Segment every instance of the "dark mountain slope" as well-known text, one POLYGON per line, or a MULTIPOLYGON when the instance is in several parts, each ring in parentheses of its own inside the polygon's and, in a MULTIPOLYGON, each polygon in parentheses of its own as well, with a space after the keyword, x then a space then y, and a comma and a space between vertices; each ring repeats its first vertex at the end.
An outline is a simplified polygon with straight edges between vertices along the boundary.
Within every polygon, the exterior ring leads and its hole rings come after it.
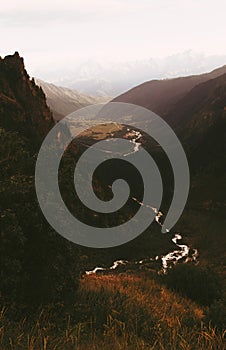
POLYGON ((225 73, 226 73, 226 65, 209 73, 204 74, 178 78, 173 79, 159 80, 154 80, 146 82, 138 86, 115 98, 113 101, 120 102, 125 102, 134 104, 139 105, 145 107, 162 116, 168 113, 175 104, 193 88, 197 85, 201 83, 217 77, 225 73))
POLYGON ((225 144, 226 136, 226 74, 222 75, 222 76, 212 79, 193 88, 185 97, 180 100, 164 118, 173 128, 177 133, 180 139, 186 148, 189 157, 191 169, 196 172, 202 169, 220 169, 225 172, 226 166, 226 158, 225 160, 226 148, 225 144))
POLYGON ((182 129, 187 128, 196 132, 200 131, 200 128, 207 128, 214 124, 218 117, 225 111, 226 103, 226 74, 224 74, 219 77, 207 81, 207 82, 200 84, 195 87, 179 101, 175 105, 164 118, 171 125, 178 129, 178 128, 182 129))
POLYGON ((218 213, 223 212, 226 204, 226 188, 225 186, 226 172, 226 82, 226 74, 204 83, 197 86, 180 101, 165 118, 173 127, 177 132, 184 145, 187 152, 191 172, 193 175, 193 183, 195 188, 192 192, 192 199, 193 203, 202 201, 212 203, 211 206, 216 208, 219 207, 218 213))
POLYGON ((54 124, 51 113, 48 107, 42 90, 31 81, 24 68, 23 61, 17 53, 0 60, 0 162, 1 166, 0 181, 0 225, 1 229, 0 238, 0 308, 7 306, 29 306, 34 309, 40 304, 65 300, 70 302, 78 283, 77 252, 75 246, 60 237, 47 223, 38 205, 35 189, 35 165, 37 154, 43 138, 54 124))
MULTIPOLYGON (((183 232, 189 242, 198 248, 201 262, 205 261, 219 267, 225 263, 224 252, 225 241, 224 230, 225 226, 226 190, 226 79, 225 67, 208 74, 201 77, 201 79, 212 78, 200 83, 200 77, 201 76, 175 79, 168 81, 159 81, 146 83, 146 92, 143 84, 117 99, 126 102, 138 103, 157 112, 163 112, 162 116, 173 128, 184 146, 188 159, 191 176, 190 192, 186 208, 181 218, 175 227, 179 232, 183 232), (175 99, 173 104, 168 103, 170 98, 175 99), (190 90, 185 94, 185 90, 188 89, 188 82, 190 90), (180 96, 174 92, 180 92, 180 96)), ((162 176, 168 176, 168 170, 163 168, 162 176)), ((157 164, 159 165, 161 150, 157 164)))
POLYGON ((0 59, 0 120, 1 126, 8 130, 14 130, 22 132, 24 135, 38 139, 43 138, 54 123, 52 118, 52 114, 47 106, 45 96, 41 88, 35 85, 34 79, 30 80, 29 76, 25 69, 23 60, 16 51, 15 55, 10 55, 0 59))

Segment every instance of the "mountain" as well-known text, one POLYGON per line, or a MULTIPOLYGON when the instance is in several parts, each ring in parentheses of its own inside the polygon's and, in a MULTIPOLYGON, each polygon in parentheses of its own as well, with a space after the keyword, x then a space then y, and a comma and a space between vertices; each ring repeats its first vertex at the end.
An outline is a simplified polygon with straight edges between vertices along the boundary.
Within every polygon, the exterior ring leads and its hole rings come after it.
POLYGON ((226 171, 226 158, 225 160, 226 149, 226 74, 223 75, 200 84, 195 87, 178 102, 164 118, 176 131, 186 150, 193 182, 193 189, 191 192, 191 202, 195 205, 199 204, 203 207, 205 206, 215 208, 219 214, 223 214, 226 203, 226 189, 225 185, 226 171))
POLYGON ((148 81, 138 86, 115 98, 113 101, 120 102, 125 102, 134 104, 139 105, 145 107, 162 116, 166 115, 178 101, 184 97, 189 91, 197 85, 209 80, 217 77, 226 73, 226 65, 222 67, 212 71, 212 72, 203 74, 177 78, 171 79, 158 80, 154 80, 148 81))
POLYGON ((29 77, 25 69, 23 60, 16 51, 15 55, 10 55, 0 59, 0 125, 7 130, 13 130, 18 131, 27 136, 32 136, 37 139, 43 138, 54 124, 52 115, 46 103, 45 96, 41 88, 35 85, 34 80, 29 77))
POLYGON ((226 73, 224 74, 200 84, 191 89, 186 95, 177 102, 165 116, 166 121, 177 129, 189 131, 193 133, 199 133, 205 131, 203 130, 213 126, 225 112, 226 106, 226 73))
POLYGON ((25 69, 23 60, 16 51, 16 54, 0 58, 0 161, 1 166, 0 181, 0 218, 1 222, 0 249, 1 262, 0 267, 1 280, 0 285, 0 307, 13 305, 17 302, 35 308, 35 304, 44 303, 55 300, 62 300, 66 292, 68 298, 67 290, 76 288, 75 277, 78 273, 77 262, 77 250, 55 233, 44 218, 38 203, 35 188, 35 170, 37 155, 43 139, 54 125, 52 114, 46 103, 45 95, 40 87, 36 86, 34 80, 30 78, 25 69))
POLYGON ((42 81, 44 80, 35 79, 35 82, 41 87, 44 92, 46 96, 47 103, 51 110, 53 114, 54 120, 60 120, 65 116, 79 109, 89 105, 106 102, 110 100, 110 97, 102 97, 87 95, 81 93, 75 90, 57 86, 53 84, 42 81))
POLYGON ((189 200, 189 205, 194 208, 205 208, 209 210, 216 210, 221 217, 226 204, 226 199, 225 195, 226 191, 225 185, 226 167, 225 157, 226 151, 225 141, 226 137, 226 66, 225 66, 206 74, 199 75, 166 80, 158 80, 147 82, 139 86, 116 98, 114 101, 127 102, 140 105, 150 109, 159 114, 165 119, 177 134, 185 149, 188 158, 191 175, 191 188, 189 200))
MULTIPOLYGON (((164 105, 167 100, 168 96, 155 94, 156 99, 163 100, 163 107, 165 106, 163 118, 170 124, 178 136, 186 152, 191 176, 189 197, 183 215, 174 228, 178 232, 182 232, 185 238, 193 247, 197 247, 199 252, 199 261, 219 266, 224 263, 224 253, 225 239, 223 234, 226 223, 225 217, 226 199, 226 160, 225 156, 226 150, 226 66, 205 75, 174 79, 165 81, 157 81, 146 83, 152 87, 159 86, 158 93, 162 93, 161 84, 175 102, 169 108, 168 104, 164 105), (180 85, 183 92, 179 98, 178 94, 180 85), (172 89, 171 85, 177 88, 177 93, 172 89)), ((164 185, 164 190, 166 194, 166 200, 172 196, 174 185, 170 178, 173 169, 168 168, 161 147, 153 148, 154 144, 148 142, 143 134, 141 142, 152 155, 159 167, 164 185)), ((139 100, 140 104, 144 102, 143 95, 138 93, 143 90, 143 86, 133 89, 133 95, 129 92, 124 97, 135 97, 129 101, 121 96, 121 101, 135 103, 139 100)), ((163 202, 162 212, 167 212, 167 205, 163 202)), ((139 246, 139 241, 135 240, 134 245, 139 246)), ((147 101, 150 109, 150 101, 147 97, 147 101)), ((130 248, 130 254, 134 250, 130 248)), ((154 232, 150 230, 149 235, 154 232)), ((145 236, 144 240, 148 244, 145 236)), ((139 254, 137 249, 135 254, 139 254)))
POLYGON ((53 65, 46 65, 46 67, 36 67, 35 76, 45 78, 43 79, 52 82, 58 86, 64 86, 71 89, 75 89, 85 94, 91 95, 108 96, 115 97, 148 80, 172 78, 177 77, 201 74, 212 70, 225 64, 226 60, 226 55, 207 55, 190 50, 160 58, 155 57, 134 59, 128 58, 124 60, 120 56, 115 60, 113 56, 111 60, 96 58, 84 60, 81 62, 71 61, 69 56, 67 59, 67 64, 55 66, 53 65))

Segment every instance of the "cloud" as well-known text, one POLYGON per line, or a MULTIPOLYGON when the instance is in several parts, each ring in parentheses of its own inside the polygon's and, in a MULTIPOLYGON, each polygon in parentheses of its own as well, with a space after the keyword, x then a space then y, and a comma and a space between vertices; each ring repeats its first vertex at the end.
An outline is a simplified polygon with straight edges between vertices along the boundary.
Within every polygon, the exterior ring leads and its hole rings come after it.
POLYGON ((0 24, 7 26, 21 26, 23 27, 33 25, 47 24, 56 22, 61 23, 79 22, 81 23, 102 21, 108 18, 111 19, 116 16, 121 17, 135 12, 133 5, 128 6, 127 0, 72 0, 60 0, 56 1, 40 0, 36 2, 32 2, 27 0, 22 0, 19 2, 8 2, 1 4, 0 11, 0 24))
POLYGON ((38 12, 47 12, 51 17, 51 13, 60 13, 58 12, 67 13, 92 14, 119 13, 125 10, 129 11, 129 9, 127 1, 113 0, 58 0, 52 1, 46 0, 41 0, 33 2, 26 0, 22 0, 18 2, 5 2, 1 5, 0 10, 0 14, 5 14, 16 13, 20 14, 22 13, 26 14, 38 12))
POLYGON ((7 54, 16 50, 20 51, 32 64, 45 65, 47 61, 64 61, 66 66, 69 58, 73 61, 81 61, 89 57, 97 57, 102 59, 123 60, 165 56, 174 53, 185 51, 191 49, 208 53, 226 53, 226 48, 222 43, 226 33, 225 19, 226 5, 225 0, 169 0, 161 0, 155 1, 145 0, 39 0, 32 2, 27 0, 13 1, 2 1, 0 11, 1 55, 7 54))

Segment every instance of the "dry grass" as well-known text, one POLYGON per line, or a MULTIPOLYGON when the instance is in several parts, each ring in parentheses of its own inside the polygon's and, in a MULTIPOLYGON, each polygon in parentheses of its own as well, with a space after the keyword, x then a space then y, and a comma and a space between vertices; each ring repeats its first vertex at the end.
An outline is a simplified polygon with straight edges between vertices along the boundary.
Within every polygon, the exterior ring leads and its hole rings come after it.
POLYGON ((13 325, 8 323, 4 315, 5 310, 1 313, 0 326, 0 349, 9 350, 102 350, 149 350, 153 349, 170 350, 210 350, 214 349, 219 350, 224 349, 224 337, 214 328, 203 324, 203 309, 186 299, 179 297, 154 281, 142 276, 118 275, 98 276, 92 275, 83 277, 78 295, 78 302, 72 311, 70 316, 65 317, 64 321, 58 322, 51 310, 43 310, 33 322, 23 321, 13 325))
POLYGON ((144 307, 157 321, 166 322, 167 326, 174 327, 179 323, 180 323, 187 317, 191 317, 197 321, 201 321, 203 314, 203 310, 199 307, 190 301, 180 298, 172 292, 169 291, 166 287, 158 285, 154 280, 150 280, 149 278, 133 276, 123 276, 123 277, 114 275, 106 276, 97 276, 93 275, 92 277, 84 278, 81 285, 81 290, 88 292, 89 290, 93 290, 98 294, 103 288, 107 291, 118 291, 122 295, 126 296, 130 301, 127 306, 131 305, 131 302, 140 307, 144 307))

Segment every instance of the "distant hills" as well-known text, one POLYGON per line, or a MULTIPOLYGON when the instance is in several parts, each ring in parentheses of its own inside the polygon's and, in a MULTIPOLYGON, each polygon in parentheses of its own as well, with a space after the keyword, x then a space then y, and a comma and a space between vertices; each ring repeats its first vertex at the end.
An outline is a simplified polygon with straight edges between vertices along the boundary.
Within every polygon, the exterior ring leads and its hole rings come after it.
MULTIPOLYGON (((131 103, 145 107, 162 116, 165 116, 172 113, 172 109, 176 108, 177 103, 183 99, 195 86, 220 76, 226 73, 226 65, 222 67, 214 70, 212 72, 199 75, 195 75, 171 79, 157 80, 152 80, 137 86, 112 100, 114 101, 131 103)), ((88 105, 110 101, 111 97, 103 96, 88 95, 76 90, 58 86, 39 79, 35 79, 36 84, 40 86, 44 92, 46 96, 47 103, 51 110, 55 120, 59 120, 78 109, 82 108, 88 105)))
MULTIPOLYGON (((192 178, 197 175, 199 178, 195 185, 197 192, 192 192, 192 197, 195 193, 199 203, 214 197, 216 201, 220 201, 220 207, 224 206, 225 198, 216 188, 219 182, 224 189, 224 181, 222 181, 222 174, 226 173, 226 164, 222 160, 223 154, 226 154, 225 142, 226 136, 226 65, 207 73, 171 79, 149 81, 134 88, 112 100, 118 102, 127 102, 143 106, 155 112, 164 118, 173 128, 178 135, 188 155, 190 168, 192 173, 192 178), (201 188, 200 184, 205 182, 206 174, 210 174, 207 176, 209 185, 206 191, 201 188)), ((107 102, 109 99, 105 97, 96 97, 83 94, 78 91, 56 86, 37 79, 37 82, 42 88, 46 96, 47 103, 52 111, 55 120, 59 120, 64 116, 78 109, 88 105, 103 102, 107 102)))
POLYGON ((124 102, 131 103, 145 107, 162 116, 166 115, 173 108, 176 103, 180 100, 190 91, 197 85, 220 76, 226 73, 226 65, 222 67, 212 71, 212 72, 199 75, 195 75, 171 79, 155 80, 148 81, 142 84, 137 86, 121 95, 115 98, 114 101, 119 102, 124 102))
POLYGON ((71 89, 75 89, 82 93, 89 95, 108 96, 115 97, 142 83, 155 79, 162 79, 178 77, 201 74, 204 72, 209 72, 215 68, 220 67, 226 63, 226 55, 207 55, 189 50, 184 52, 178 53, 165 57, 150 57, 146 59, 133 59, 131 57, 124 61, 123 57, 120 57, 120 53, 114 57, 113 56, 111 61, 104 59, 91 58, 78 63, 74 60, 70 61, 70 57, 67 58, 67 63, 57 67, 53 65, 49 65, 37 67, 35 77, 41 77, 46 81, 50 81, 59 86, 64 86, 71 89), (117 60, 114 59, 118 56, 117 60))
POLYGON ((41 87, 44 92, 46 96, 47 103, 51 110, 53 114, 54 120, 60 120, 65 116, 75 111, 88 105, 100 103, 109 101, 111 97, 102 97, 87 95, 79 92, 75 90, 57 86, 51 83, 48 83, 42 80, 36 79, 35 78, 35 82, 41 87))

